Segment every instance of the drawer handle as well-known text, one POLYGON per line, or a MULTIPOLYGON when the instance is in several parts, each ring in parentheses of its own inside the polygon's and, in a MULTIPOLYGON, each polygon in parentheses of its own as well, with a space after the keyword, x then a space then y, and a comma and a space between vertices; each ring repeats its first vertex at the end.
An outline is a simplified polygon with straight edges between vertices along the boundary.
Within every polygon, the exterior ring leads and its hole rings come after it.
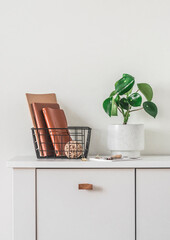
POLYGON ((79 184, 78 187, 79 190, 93 190, 93 185, 91 184, 85 183, 83 184, 79 184))

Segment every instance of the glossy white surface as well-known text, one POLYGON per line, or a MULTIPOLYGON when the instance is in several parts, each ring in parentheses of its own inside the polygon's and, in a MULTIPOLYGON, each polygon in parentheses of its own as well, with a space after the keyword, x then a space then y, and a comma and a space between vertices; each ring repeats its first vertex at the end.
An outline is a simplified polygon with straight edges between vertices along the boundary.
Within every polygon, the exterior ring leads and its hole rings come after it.
POLYGON ((80 159, 75 160, 67 159, 52 159, 40 160, 33 156, 19 156, 21 157, 16 157, 12 159, 7 162, 7 166, 13 168, 170 168, 170 156, 144 156, 137 160, 121 160, 107 161, 89 161, 89 160, 85 162, 80 160, 80 159))

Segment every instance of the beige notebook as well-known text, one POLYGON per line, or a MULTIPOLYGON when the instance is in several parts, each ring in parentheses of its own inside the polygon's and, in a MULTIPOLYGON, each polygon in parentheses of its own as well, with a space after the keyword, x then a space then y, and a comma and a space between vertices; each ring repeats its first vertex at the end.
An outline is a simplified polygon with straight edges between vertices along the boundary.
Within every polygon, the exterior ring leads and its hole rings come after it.
POLYGON ((57 103, 56 95, 55 93, 43 94, 36 94, 26 93, 26 96, 29 107, 30 112, 32 121, 33 123, 33 127, 36 128, 36 123, 34 113, 32 107, 32 103, 57 103))

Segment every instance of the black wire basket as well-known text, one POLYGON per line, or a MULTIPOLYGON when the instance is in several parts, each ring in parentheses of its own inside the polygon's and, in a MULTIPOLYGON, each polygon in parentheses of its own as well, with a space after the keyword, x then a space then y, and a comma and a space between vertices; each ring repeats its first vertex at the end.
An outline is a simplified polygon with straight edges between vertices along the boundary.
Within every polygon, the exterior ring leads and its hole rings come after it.
POLYGON ((72 127, 64 128, 31 128, 36 155, 38 159, 43 158, 70 158, 74 159, 81 158, 87 158, 89 149, 91 134, 91 128, 87 127, 78 127, 70 126, 72 127))

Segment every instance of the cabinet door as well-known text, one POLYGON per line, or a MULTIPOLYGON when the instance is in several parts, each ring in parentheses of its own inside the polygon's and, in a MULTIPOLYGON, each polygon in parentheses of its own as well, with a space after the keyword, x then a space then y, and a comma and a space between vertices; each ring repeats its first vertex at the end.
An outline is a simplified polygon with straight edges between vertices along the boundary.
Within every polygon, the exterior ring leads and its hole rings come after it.
POLYGON ((39 169, 37 172, 37 232, 38 240, 53 240, 57 239, 62 240, 114 240, 134 240, 135 236, 134 209, 134 170, 130 169, 125 170, 101 169, 39 169), (85 183, 92 184, 93 186, 93 190, 79 190, 77 185, 85 183))
POLYGON ((137 171, 137 176, 136 181, 137 179, 137 240, 170 240, 170 169, 142 169, 137 171))

